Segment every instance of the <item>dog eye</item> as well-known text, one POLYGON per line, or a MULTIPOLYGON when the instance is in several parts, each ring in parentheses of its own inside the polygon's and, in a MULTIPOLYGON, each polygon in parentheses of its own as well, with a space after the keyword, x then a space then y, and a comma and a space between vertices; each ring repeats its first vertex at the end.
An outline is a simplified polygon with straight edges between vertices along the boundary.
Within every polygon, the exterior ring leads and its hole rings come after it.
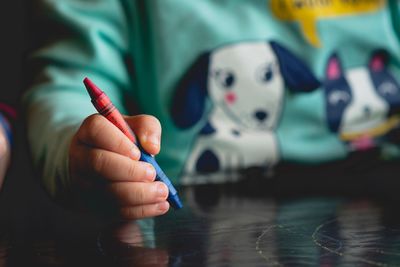
POLYGON ((337 90, 329 94, 328 101, 330 105, 337 105, 340 103, 346 103, 350 101, 350 97, 349 93, 344 91, 337 90))
POLYGON ((264 83, 270 82, 274 77, 274 66, 271 64, 267 64, 269 65, 265 65, 258 69, 257 73, 258 79, 259 80, 264 83))
POLYGON ((219 84, 223 87, 227 89, 231 88, 234 85, 235 81, 235 76, 233 72, 234 71, 226 70, 219 70, 215 72, 215 77, 219 84))
POLYGON ((396 85, 390 82, 385 82, 381 84, 380 84, 377 89, 383 95, 394 95, 398 93, 398 89, 396 85))

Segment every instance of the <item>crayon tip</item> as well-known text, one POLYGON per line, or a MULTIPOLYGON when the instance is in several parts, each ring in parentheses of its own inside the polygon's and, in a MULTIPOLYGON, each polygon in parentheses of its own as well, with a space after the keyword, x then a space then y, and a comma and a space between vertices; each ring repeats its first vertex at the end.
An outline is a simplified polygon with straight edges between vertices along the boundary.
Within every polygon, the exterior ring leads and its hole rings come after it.
POLYGON ((173 195, 169 195, 168 197, 168 200, 173 208, 176 209, 180 209, 184 206, 183 205, 177 194, 173 195))
POLYGON ((89 78, 85 77, 83 81, 84 84, 91 98, 91 99, 95 99, 99 97, 102 93, 103 95, 103 91, 96 86, 89 78))

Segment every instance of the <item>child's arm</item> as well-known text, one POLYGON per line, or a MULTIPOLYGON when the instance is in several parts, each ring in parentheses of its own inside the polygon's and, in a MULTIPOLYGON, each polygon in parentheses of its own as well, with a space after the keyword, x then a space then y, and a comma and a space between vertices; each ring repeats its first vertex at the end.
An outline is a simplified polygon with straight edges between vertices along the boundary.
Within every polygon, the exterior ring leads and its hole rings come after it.
MULTIPOLYGON (((152 204, 166 202, 161 198, 156 199, 154 189, 158 183, 148 183, 140 187, 139 183, 149 181, 151 177, 145 175, 145 165, 127 157, 126 150, 133 147, 122 148, 121 144, 125 143, 126 138, 117 131, 113 125, 106 123, 100 116, 89 116, 96 112, 92 105, 82 82, 83 77, 90 75, 107 94, 122 113, 127 113, 123 104, 125 92, 133 89, 126 66, 126 56, 129 46, 127 41, 129 29, 120 2, 115 0, 77 1, 42 1, 40 18, 47 17, 52 18, 43 22, 43 29, 37 31, 49 33, 49 43, 40 45, 40 49, 33 55, 32 68, 34 83, 24 98, 27 109, 28 135, 35 165, 42 171, 43 183, 50 195, 66 204, 71 201, 71 192, 84 185, 90 176, 98 181, 106 181, 107 187, 115 198, 119 201, 123 217, 138 218, 160 214, 167 210, 168 206, 156 212, 152 204), (116 139, 109 138, 108 134, 115 137, 116 139)), ((138 136, 147 136, 141 129, 147 130, 148 119, 134 125, 139 129, 134 129, 138 136)), ((127 118, 134 123, 135 119, 127 118)))

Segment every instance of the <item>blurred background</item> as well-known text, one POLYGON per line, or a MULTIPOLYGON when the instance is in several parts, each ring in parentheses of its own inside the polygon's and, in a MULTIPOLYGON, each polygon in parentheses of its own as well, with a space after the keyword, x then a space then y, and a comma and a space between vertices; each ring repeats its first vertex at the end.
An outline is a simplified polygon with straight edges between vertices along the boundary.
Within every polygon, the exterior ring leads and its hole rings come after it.
POLYGON ((18 95, 21 91, 23 82, 22 67, 22 62, 23 56, 27 48, 28 40, 28 36, 23 31, 26 21, 26 11, 23 7, 24 2, 29 2, 22 0, 14 0, 12 1, 3 1, 0 10, 0 18, 1 40, 0 44, 1 62, 0 66, 1 68, 1 96, 4 97, 6 102, 15 103, 18 95))

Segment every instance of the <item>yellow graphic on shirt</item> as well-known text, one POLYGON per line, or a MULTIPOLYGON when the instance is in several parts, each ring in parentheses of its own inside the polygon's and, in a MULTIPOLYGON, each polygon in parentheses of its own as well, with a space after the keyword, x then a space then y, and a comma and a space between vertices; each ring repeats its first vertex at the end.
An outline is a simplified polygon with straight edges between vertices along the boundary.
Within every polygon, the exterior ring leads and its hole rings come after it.
POLYGON ((278 18, 284 21, 296 21, 300 23, 304 35, 311 44, 315 46, 321 46, 317 31, 317 19, 328 18, 341 16, 352 15, 376 11, 380 9, 386 4, 386 0, 270 0, 270 3, 273 14, 278 18))

